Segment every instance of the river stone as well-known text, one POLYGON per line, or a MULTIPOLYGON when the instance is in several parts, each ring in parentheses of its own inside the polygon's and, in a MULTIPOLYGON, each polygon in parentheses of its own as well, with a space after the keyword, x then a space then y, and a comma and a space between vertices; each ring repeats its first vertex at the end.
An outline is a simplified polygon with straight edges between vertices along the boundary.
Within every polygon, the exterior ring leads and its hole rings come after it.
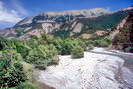
MULTIPOLYGON (((59 56, 60 60, 59 65, 55 66, 51 66, 49 67, 44 71, 37 72, 38 76, 36 80, 39 82, 54 88, 57 89, 120 89, 120 84, 116 79, 116 75, 117 77, 118 73, 122 67, 124 62, 125 61, 120 58, 115 56, 99 54, 89 52, 85 52, 85 54, 84 58, 76 59, 71 59, 71 56, 59 56)), ((49 89, 51 89, 50 87, 49 89)))

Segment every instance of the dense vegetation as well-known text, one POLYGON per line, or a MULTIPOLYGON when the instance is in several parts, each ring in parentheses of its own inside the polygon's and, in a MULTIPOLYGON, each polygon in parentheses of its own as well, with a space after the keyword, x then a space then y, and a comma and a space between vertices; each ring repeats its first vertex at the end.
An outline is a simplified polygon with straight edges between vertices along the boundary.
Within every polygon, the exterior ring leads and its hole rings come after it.
POLYGON ((45 69, 50 65, 54 65, 58 64, 59 60, 58 56, 56 55, 68 55, 72 54, 72 58, 82 58, 84 55, 84 51, 92 49, 95 46, 106 47, 110 44, 111 40, 107 38, 102 38, 89 40, 76 38, 64 38, 54 37, 54 38, 45 34, 42 34, 41 37, 38 37, 34 36, 30 38, 26 39, 6 39, 1 37, 0 40, 0 83, 0 89, 36 89, 37 86, 32 84, 32 74, 33 70, 38 69, 45 69))
POLYGON ((8 50, 5 50, 3 51, 1 56, 2 56, 0 60, 0 81, 1 79, 0 84, 0 86, 3 87, 12 87, 17 85, 26 80, 26 76, 25 76, 23 71, 22 73, 23 68, 21 64, 18 62, 22 59, 18 56, 20 55, 16 53, 16 52, 8 50))

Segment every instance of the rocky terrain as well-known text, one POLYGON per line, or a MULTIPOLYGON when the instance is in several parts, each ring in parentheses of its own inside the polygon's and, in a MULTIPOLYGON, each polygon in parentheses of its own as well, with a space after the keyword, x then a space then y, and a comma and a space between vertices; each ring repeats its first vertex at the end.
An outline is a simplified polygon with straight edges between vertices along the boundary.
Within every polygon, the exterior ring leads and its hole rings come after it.
POLYGON ((133 10, 131 11, 130 11, 128 16, 120 22, 114 30, 110 35, 110 36, 113 40, 113 47, 114 49, 118 49, 123 50, 129 52, 133 52, 133 48, 132 50, 133 44, 133 38, 132 40, 133 36, 133 10))
POLYGON ((88 35, 84 37, 90 38, 89 34, 93 35, 90 37, 95 37, 93 36, 98 35, 96 31, 104 31, 104 33, 106 33, 108 32, 118 24, 123 18, 127 16, 127 12, 131 11, 133 9, 131 8, 125 9, 113 12, 102 8, 94 8, 96 9, 82 10, 73 11, 55 12, 47 12, 39 14, 34 16, 28 17, 21 21, 17 23, 14 27, 10 28, 7 28, 7 30, 3 30, 0 32, 0 36, 9 37, 16 37, 25 38, 29 37, 33 35, 39 36, 40 35, 40 31, 43 31, 49 34, 51 34, 55 36, 65 37, 72 36, 78 36, 82 37, 83 34, 88 34, 88 35))
POLYGON ((71 59, 71 57, 69 56, 60 56, 60 62, 58 66, 51 66, 46 69, 46 71, 39 71, 35 72, 35 78, 37 82, 41 83, 43 88, 48 89, 132 89, 133 87, 133 79, 132 75, 133 75, 132 71, 127 67, 125 66, 125 62, 126 60, 120 57, 117 56, 119 55, 115 55, 116 53, 108 51, 106 51, 102 48, 97 48, 90 52, 85 52, 85 57, 80 59, 71 59))

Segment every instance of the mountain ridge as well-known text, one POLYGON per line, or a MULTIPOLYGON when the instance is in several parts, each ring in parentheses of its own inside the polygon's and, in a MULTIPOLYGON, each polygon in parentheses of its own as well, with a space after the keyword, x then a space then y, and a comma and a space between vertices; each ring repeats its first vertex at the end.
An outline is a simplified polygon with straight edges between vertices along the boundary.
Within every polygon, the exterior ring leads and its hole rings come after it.
POLYGON ((39 31, 40 29, 44 31, 49 34, 49 33, 53 35, 60 36, 64 37, 75 36, 79 36, 85 33, 89 34, 96 33, 97 30, 103 30, 107 32, 108 30, 106 29, 110 29, 116 26, 126 15, 129 9, 125 10, 121 10, 121 11, 114 12, 101 8, 94 8, 96 9, 85 10, 63 11, 65 12, 46 12, 42 13, 32 16, 26 18, 17 23, 14 27, 8 29, 13 30, 10 32, 6 33, 3 31, 1 31, 0 36, 9 37, 15 37, 26 38, 31 36, 34 35, 38 36, 39 35, 39 31), (63 36, 62 35, 63 33, 63 36))

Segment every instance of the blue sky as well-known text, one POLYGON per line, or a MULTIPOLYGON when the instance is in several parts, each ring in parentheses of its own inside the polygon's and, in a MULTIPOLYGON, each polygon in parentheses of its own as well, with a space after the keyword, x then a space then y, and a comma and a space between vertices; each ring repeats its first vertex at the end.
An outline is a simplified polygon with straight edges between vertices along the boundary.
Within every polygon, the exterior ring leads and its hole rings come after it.
POLYGON ((122 8, 126 8, 131 5, 133 5, 133 0, 0 0, 0 29, 7 27, 12 26, 19 21, 24 18, 28 16, 31 16, 37 14, 41 12, 56 11, 75 10, 87 9, 94 8, 105 8, 111 10, 118 10, 122 8))

